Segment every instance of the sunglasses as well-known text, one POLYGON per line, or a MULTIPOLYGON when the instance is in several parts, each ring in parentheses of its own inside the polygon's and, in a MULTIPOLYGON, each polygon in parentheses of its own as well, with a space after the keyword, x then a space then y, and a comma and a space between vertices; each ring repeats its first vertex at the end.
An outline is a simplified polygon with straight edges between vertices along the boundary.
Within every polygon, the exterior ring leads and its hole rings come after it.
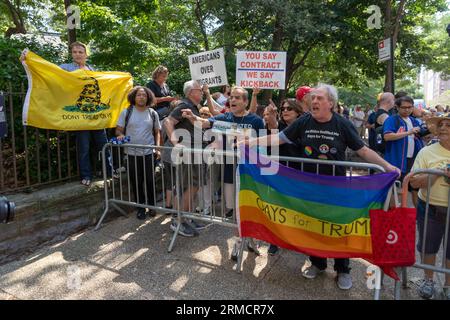
POLYGON ((281 112, 286 111, 291 111, 295 109, 293 108, 289 106, 290 107, 282 107, 280 108, 281 112))

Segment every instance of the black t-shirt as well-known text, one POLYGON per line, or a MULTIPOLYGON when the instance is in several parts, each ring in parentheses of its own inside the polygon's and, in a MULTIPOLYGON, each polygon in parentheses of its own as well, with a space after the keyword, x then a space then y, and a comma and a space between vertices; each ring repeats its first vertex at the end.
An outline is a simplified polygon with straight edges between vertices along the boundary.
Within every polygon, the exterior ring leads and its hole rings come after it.
MULTIPOLYGON (((146 86, 152 91, 156 98, 160 98, 170 96, 170 90, 167 84, 164 84, 162 88, 159 84, 152 80, 146 86)), ((158 112, 160 120, 161 120, 169 115, 169 112, 170 102, 166 101, 165 102, 161 102, 159 103, 155 106, 155 110, 158 112)))
POLYGON ((389 113, 386 110, 379 108, 376 113, 375 118, 375 129, 381 126, 383 126, 378 123, 378 117, 383 114, 387 114, 389 117, 389 113))
MULTIPOLYGON (((200 146, 196 146, 199 148, 203 147, 202 146, 202 141, 201 139, 202 135, 202 129, 196 129, 200 131, 195 133, 194 132, 195 129, 193 124, 187 119, 182 117, 182 113, 181 110, 186 109, 191 109, 194 115, 201 117, 198 108, 188 99, 183 99, 174 110, 170 113, 170 117, 172 117, 179 122, 175 125, 175 129, 184 129, 188 131, 190 135, 191 143, 190 147, 194 147, 194 134, 200 134, 200 138, 199 140, 200 146)), ((182 138, 178 141, 182 142, 184 137, 180 136, 182 138)), ((188 146, 185 140, 186 147, 188 146)))
MULTIPOLYGON (((280 133, 281 137, 285 137, 298 147, 302 158, 306 158, 327 160, 346 161, 345 152, 346 148, 348 147, 356 151, 365 146, 352 123, 348 120, 334 113, 331 120, 325 123, 317 122, 310 113, 299 118, 291 125, 280 133)), ((333 167, 330 165, 319 165, 319 174, 329 175, 333 175, 333 167)), ((316 173, 316 165, 308 164, 304 163, 304 171, 309 172, 316 173)), ((346 169, 341 166, 335 166, 335 175, 346 175, 346 169)))
MULTIPOLYGON (((279 156, 290 157, 292 157, 297 158, 302 157, 302 154, 300 150, 297 145, 293 144, 285 143, 279 146, 279 156)), ((291 168, 300 169, 302 165, 298 162, 291 162, 287 163, 284 161, 280 161, 281 164, 286 165, 291 168)), ((278 131, 280 132, 287 128, 287 124, 283 121, 279 121, 278 124, 278 131)), ((269 154, 273 153, 271 152, 272 148, 268 146, 268 154, 269 154)))

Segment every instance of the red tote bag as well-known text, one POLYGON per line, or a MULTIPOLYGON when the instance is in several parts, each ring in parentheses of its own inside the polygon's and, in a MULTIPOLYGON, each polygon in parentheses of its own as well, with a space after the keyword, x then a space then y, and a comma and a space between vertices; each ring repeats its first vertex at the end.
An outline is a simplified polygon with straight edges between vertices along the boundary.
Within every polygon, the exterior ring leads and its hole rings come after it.
POLYGON ((386 211, 382 210, 370 210, 370 216, 372 243, 373 259, 373 263, 380 266, 392 267, 409 266, 413 265, 415 262, 416 209, 400 207, 386 211))

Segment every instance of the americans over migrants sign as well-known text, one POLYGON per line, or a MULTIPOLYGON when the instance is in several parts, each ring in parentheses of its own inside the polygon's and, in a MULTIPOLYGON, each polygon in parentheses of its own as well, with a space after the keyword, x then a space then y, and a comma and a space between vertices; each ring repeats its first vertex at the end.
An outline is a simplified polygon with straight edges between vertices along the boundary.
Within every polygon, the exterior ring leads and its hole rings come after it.
POLYGON ((237 51, 236 78, 236 85, 246 88, 252 88, 257 87, 263 89, 285 89, 286 67, 286 52, 266 52, 252 51, 237 51))
POLYGON ((189 56, 189 63, 191 76, 192 80, 198 80, 202 85, 206 84, 210 87, 214 87, 226 85, 228 84, 224 56, 223 47, 215 50, 204 52, 192 55, 189 56))

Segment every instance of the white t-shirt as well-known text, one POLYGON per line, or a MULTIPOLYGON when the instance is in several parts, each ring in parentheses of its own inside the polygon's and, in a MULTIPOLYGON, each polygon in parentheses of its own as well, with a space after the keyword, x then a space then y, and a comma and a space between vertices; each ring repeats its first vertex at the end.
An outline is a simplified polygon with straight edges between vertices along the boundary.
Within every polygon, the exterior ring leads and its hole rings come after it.
MULTIPOLYGON (((356 111, 356 109, 353 113, 353 116, 362 119, 364 119, 365 115, 364 111, 356 111)), ((362 126, 361 125, 363 124, 363 121, 361 120, 353 119, 353 123, 357 129, 358 128, 362 126)))
MULTIPOLYGON (((414 139, 414 135, 408 135, 408 143, 407 154, 407 158, 412 158, 414 154, 414 146, 415 148, 414 139)), ((408 131, 414 128, 411 120, 409 117, 405 118, 402 117, 402 119, 406 122, 408 131)))
MULTIPOLYGON (((155 145, 155 141, 153 132, 153 128, 161 130, 161 126, 157 112, 151 108, 140 111, 134 106, 126 128, 126 136, 130 137, 130 144, 155 145), (152 122, 154 118, 155 123, 152 122)), ((125 153, 132 155, 140 156, 147 155, 153 152, 153 149, 147 148, 148 149, 138 148, 125 148, 125 153)), ((125 120, 127 109, 124 109, 120 115, 116 126, 125 127, 125 120)))

